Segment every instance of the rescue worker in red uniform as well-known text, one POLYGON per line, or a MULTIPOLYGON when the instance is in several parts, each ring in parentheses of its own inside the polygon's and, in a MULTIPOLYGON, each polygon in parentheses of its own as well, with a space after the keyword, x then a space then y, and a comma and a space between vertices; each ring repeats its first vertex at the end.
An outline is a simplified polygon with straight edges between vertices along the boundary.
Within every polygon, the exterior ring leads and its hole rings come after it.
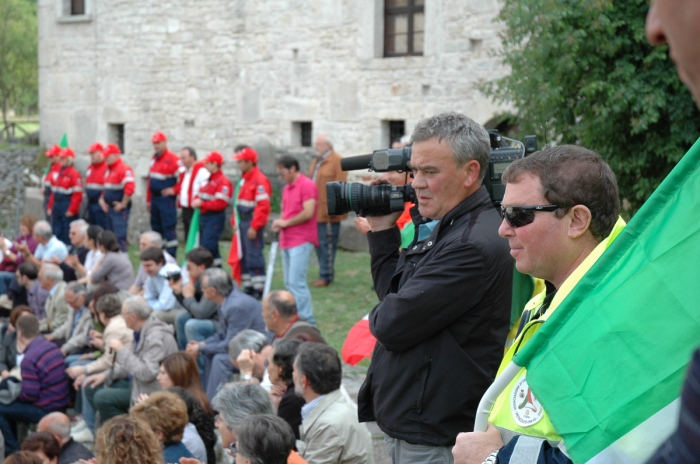
POLYGON ((263 233, 271 208, 270 200, 272 195, 271 181, 257 168, 258 154, 251 147, 245 147, 233 155, 242 174, 238 189, 238 194, 235 205, 237 214, 232 218, 232 225, 239 228, 241 248, 240 254, 242 290, 260 300, 264 289, 266 273, 263 251, 264 244, 263 233), (238 219, 239 225, 234 224, 236 215, 238 219))
POLYGON ((107 229, 115 233, 122 251, 127 252, 127 232, 131 206, 130 199, 135 190, 135 182, 132 168, 123 162, 120 156, 121 150, 114 144, 108 144, 105 148, 103 153, 108 169, 104 178, 104 189, 99 201, 100 206, 107 216, 107 229))
POLYGON ((60 170, 62 165, 60 159, 61 147, 57 145, 53 145, 45 152, 45 156, 50 159, 50 166, 46 168, 44 175, 41 180, 43 189, 44 199, 44 213, 50 221, 51 211, 49 207, 48 207, 52 192, 51 188, 52 182, 60 170))
POLYGON ((226 209, 232 198, 232 184, 220 169, 225 160, 219 152, 210 152, 203 161, 205 168, 211 173, 208 182, 202 187, 192 203, 193 207, 200 208, 200 245, 210 251, 214 258, 214 265, 221 266, 221 258, 219 250, 219 240, 224 229, 226 209))
POLYGON ((105 175, 108 169, 107 163, 105 162, 103 153, 104 147, 99 143, 93 143, 88 149, 91 159, 91 164, 87 169, 86 173, 85 188, 88 204, 87 203, 88 215, 88 222, 92 225, 97 225, 107 230, 107 216, 98 203, 104 189, 104 183, 105 175))
POLYGON ((166 136, 161 132, 155 132, 152 137, 152 141, 155 151, 150 167, 147 194, 147 208, 151 214, 150 222, 152 230, 159 232, 164 239, 166 249, 172 256, 176 255, 178 241, 176 233, 177 215, 177 198, 180 188, 180 174, 185 171, 181 161, 177 155, 168 150, 166 136))
POLYGON ((74 151, 70 148, 64 148, 60 153, 61 165, 60 171, 52 182, 52 193, 48 206, 51 211, 53 232, 59 240, 70 246, 69 234, 70 224, 73 220, 78 219, 83 192, 82 178, 79 172, 73 167, 73 163, 75 156, 74 151))

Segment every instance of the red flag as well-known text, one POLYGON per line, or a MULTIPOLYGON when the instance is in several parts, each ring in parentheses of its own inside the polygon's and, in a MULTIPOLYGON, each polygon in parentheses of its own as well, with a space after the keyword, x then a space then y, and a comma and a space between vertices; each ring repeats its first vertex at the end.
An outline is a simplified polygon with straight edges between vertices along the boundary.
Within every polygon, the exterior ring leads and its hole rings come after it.
POLYGON ((355 365, 365 358, 371 357, 376 343, 376 339, 371 333, 369 327, 368 315, 365 315, 362 319, 355 324, 350 330, 347 336, 341 351, 343 360, 350 365, 355 365))
MULTIPOLYGON (((242 281, 241 276, 241 258, 239 254, 240 246, 240 239, 238 231, 238 227, 233 223, 233 229, 232 240, 229 254, 227 262, 231 267, 232 277, 237 283, 240 287, 242 281)), ((233 219, 231 222, 234 223, 233 219)))

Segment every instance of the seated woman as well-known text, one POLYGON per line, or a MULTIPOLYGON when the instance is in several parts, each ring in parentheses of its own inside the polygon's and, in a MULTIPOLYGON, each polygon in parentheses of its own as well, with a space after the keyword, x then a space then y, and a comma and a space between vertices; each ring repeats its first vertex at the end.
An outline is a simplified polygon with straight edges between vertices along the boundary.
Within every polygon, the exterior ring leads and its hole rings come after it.
POLYGON ((116 235, 111 231, 103 231, 98 237, 98 241, 99 249, 104 255, 98 263, 93 271, 89 279, 90 283, 98 284, 104 281, 108 281, 114 284, 121 290, 128 290, 134 280, 134 270, 127 254, 121 251, 116 235))
POLYGON ((157 379, 163 389, 173 391, 181 396, 187 405, 190 422, 185 429, 185 437, 183 441, 199 461, 206 462, 215 462, 214 448, 216 441, 214 430, 213 410, 205 393, 202 388, 199 373, 196 362, 191 355, 181 351, 170 354, 162 361, 157 379), (206 456, 198 456, 190 443, 195 442, 196 438, 192 436, 193 431, 198 436, 206 450, 206 456), (183 395, 175 390, 182 389, 191 397, 196 404, 194 409, 183 395))
POLYGON ((270 353, 268 360, 268 374, 273 387, 270 393, 273 404, 276 408, 278 416, 284 419, 291 427, 294 433, 296 439, 299 439, 299 428, 302 420, 301 413, 301 409, 305 402, 303 398, 295 394, 292 374, 293 372, 293 365, 299 346, 303 342, 298 339, 291 339, 277 344, 270 353))
POLYGON ((137 418, 123 415, 107 420, 98 431, 95 443, 96 457, 96 462, 100 464, 125 464, 144 463, 163 464, 164 462, 159 441, 149 424, 137 418))
POLYGON ((84 264, 81 264, 76 255, 70 255, 66 257, 66 264, 73 268, 80 283, 86 284, 90 283, 89 278, 104 254, 100 249, 97 241, 99 236, 103 231, 102 227, 96 225, 92 225, 87 228, 85 246, 89 250, 85 258, 84 264))
POLYGON ((141 401, 133 407, 130 412, 132 416, 147 423, 155 433, 158 439, 163 445, 163 454, 166 464, 179 463, 181 458, 193 458, 192 454, 182 442, 184 430, 189 420, 185 403, 178 395, 170 392, 156 392, 141 401))
POLYGON ((20 252, 15 248, 17 243, 27 244, 32 254, 36 250, 37 244, 32 234, 33 227, 37 220, 33 215, 25 215, 20 220, 20 234, 13 243, 9 246, 0 233, 0 256, 2 259, 0 262, 0 295, 6 294, 11 283, 15 278, 15 272, 20 264, 24 263, 24 258, 20 252))
POLYGON ((22 451, 29 451, 35 453, 40 457, 43 464, 57 464, 58 462, 61 448, 57 439, 50 432, 40 432, 29 435, 22 443, 21 448, 22 451))
POLYGON ((27 313, 34 314, 34 311, 29 307, 25 305, 21 305, 12 310, 10 317, 10 322, 6 329, 5 333, 0 344, 0 376, 4 379, 10 376, 10 371, 14 368, 19 366, 17 359, 18 352, 17 347, 17 333, 15 329, 16 322, 20 315, 27 313))

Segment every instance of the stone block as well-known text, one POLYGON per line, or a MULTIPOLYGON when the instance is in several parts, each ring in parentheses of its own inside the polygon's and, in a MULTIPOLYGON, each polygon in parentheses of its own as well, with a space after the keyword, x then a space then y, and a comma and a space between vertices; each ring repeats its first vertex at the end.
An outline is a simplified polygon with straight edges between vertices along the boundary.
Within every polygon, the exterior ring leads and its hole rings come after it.
POLYGON ((366 236, 357 231, 354 225, 354 221, 355 215, 351 213, 348 218, 341 222, 338 247, 350 251, 369 251, 369 248, 366 236))

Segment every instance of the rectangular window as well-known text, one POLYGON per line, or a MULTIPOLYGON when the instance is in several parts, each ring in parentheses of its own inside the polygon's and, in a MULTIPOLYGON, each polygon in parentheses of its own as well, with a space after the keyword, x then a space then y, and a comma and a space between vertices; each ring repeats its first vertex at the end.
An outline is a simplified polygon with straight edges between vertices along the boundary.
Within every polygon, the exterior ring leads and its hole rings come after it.
POLYGON ((384 56, 387 57, 423 55, 424 29, 424 0, 385 0, 385 22, 384 45, 384 56))
POLYGON ((74 16, 79 15, 84 15, 85 13, 85 0, 70 0, 70 14, 74 16))
POLYGON ((312 122, 300 121, 298 122, 292 122, 292 146, 311 147, 312 145, 312 122))
POLYGON ((122 153, 125 153, 124 142, 124 124, 109 124, 108 129, 108 143, 113 143, 119 147, 122 153))
POLYGON ((389 138, 387 146, 391 148, 394 142, 401 139, 405 134, 405 121, 401 120, 394 120, 388 121, 389 127, 389 138))

